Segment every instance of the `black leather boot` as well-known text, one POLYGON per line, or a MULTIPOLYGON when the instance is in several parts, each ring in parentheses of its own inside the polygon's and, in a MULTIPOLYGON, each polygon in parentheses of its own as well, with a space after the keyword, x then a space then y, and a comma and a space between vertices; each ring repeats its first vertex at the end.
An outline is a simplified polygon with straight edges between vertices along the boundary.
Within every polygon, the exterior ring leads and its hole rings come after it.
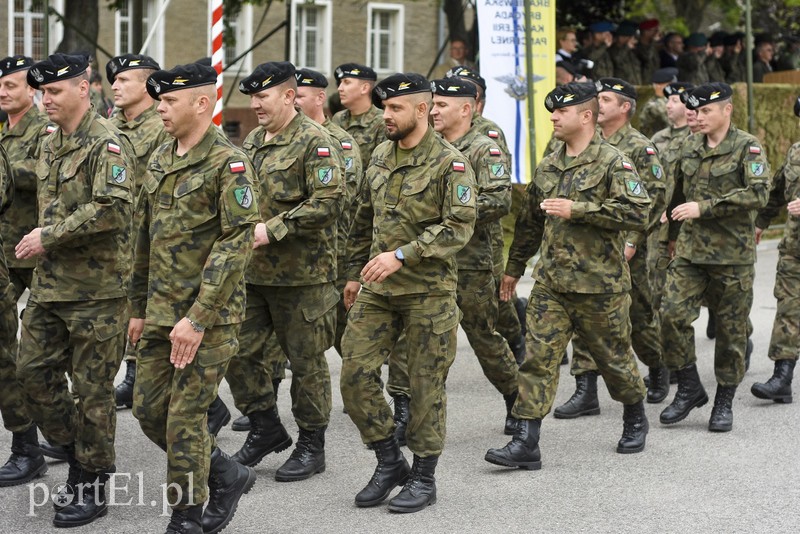
POLYGON ((395 487, 405 484, 411 470, 394 436, 372 443, 367 446, 375 451, 378 463, 372 477, 368 483, 355 497, 355 504, 359 507, 369 507, 377 505, 384 501, 395 487))
POLYGON ((671 404, 664 409, 660 415, 660 422, 664 424, 674 424, 686 418, 690 411, 694 408, 704 406, 708 401, 708 397, 700 381, 699 375, 695 363, 674 373, 678 378, 678 389, 671 404))
POLYGON ((305 480, 318 473, 324 472, 326 468, 324 447, 326 427, 311 431, 300 428, 296 446, 289 458, 276 472, 275 481, 287 482, 305 480))
POLYGON ((436 502, 435 468, 438 462, 438 456, 431 456, 424 458, 414 455, 413 466, 404 487, 399 494, 389 501, 388 507, 389 511, 400 513, 411 513, 419 511, 436 502))
POLYGON ((54 509, 58 512, 71 503, 75 499, 76 487, 80 480, 82 475, 82 469, 75 456, 74 444, 63 448, 66 456, 65 459, 69 464, 67 481, 59 487, 56 495, 53 499, 54 509))
POLYGON ((199 504, 182 510, 173 510, 171 518, 166 530, 166 534, 203 534, 202 521, 203 509, 203 505, 199 504))
POLYGON ((64 447, 50 444, 47 440, 42 440, 39 444, 40 449, 43 455, 44 456, 55 460, 66 461, 68 458, 68 454, 64 447))
POLYGON ((751 393, 756 397, 762 399, 771 400, 777 403, 792 403, 793 399, 791 386, 796 360, 776 360, 774 364, 774 370, 773 374, 766 383, 754 383, 751 389, 751 393))
POLYGON ((649 375, 650 379, 647 388, 647 403, 662 403, 668 395, 670 387, 670 373, 667 367, 649 367, 649 375))
POLYGON ((256 480, 255 470, 250 467, 244 466, 234 461, 218 447, 212 451, 208 485, 209 491, 209 499, 202 517, 202 528, 204 534, 215 534, 223 530, 232 520, 237 508, 240 498, 252 488, 256 480))
POLYGON ((569 365, 569 358, 567 350, 566 351, 565 349, 564 354, 560 363, 560 365, 569 365))
POLYGON ((647 419, 643 401, 633 404, 628 404, 624 405, 623 420, 623 433, 621 438, 618 443, 617 452, 622 454, 633 453, 637 453, 643 451, 645 447, 646 437, 649 430, 649 424, 647 419))
POLYGON ((14 432, 12 438, 11 455, 6 463, 0 470, 0 487, 6 487, 20 485, 45 474, 48 468, 44 458, 39 448, 36 425, 32 424, 29 429, 23 432, 14 432))
POLYGON ((207 412, 208 420, 208 427, 209 433, 216 436, 222 428, 230 422, 232 414, 218 395, 209 407, 207 412))
POLYGON ((136 360, 130 360, 126 362, 126 371, 124 379, 115 389, 115 393, 116 407, 119 409, 125 407, 132 408, 133 400, 133 391, 136 373, 136 360))
POLYGON ((541 420, 537 419, 522 419, 518 422, 516 431, 511 441, 501 449, 489 449, 484 457, 486 461, 493 464, 510 467, 516 467, 529 470, 537 470, 541 468, 541 456, 538 444, 539 440, 541 420))
POLYGON ((55 513, 53 525, 58 528, 69 528, 81 526, 91 523, 97 519, 106 515, 108 511, 105 493, 105 484, 108 479, 107 473, 93 473, 82 469, 78 482, 74 488, 74 493, 71 502, 55 513))
MULTIPOLYGON (((251 429, 251 423, 247 415, 243 415, 238 418, 234 420, 231 426, 231 430, 239 432, 244 431, 249 432, 251 429)), ((274 393, 277 399, 278 392, 280 384, 282 379, 278 378, 272 380, 272 384, 274 393)))
POLYGON ((282 424, 277 411, 277 406, 273 406, 270 410, 250 413, 250 419, 252 427, 242 447, 232 458, 240 464, 252 467, 256 465, 268 454, 274 452, 280 452, 292 445, 292 439, 282 424))
POLYGON ((576 390, 569 400, 559 407, 554 410, 554 417, 561 419, 569 419, 576 418, 580 416, 587 416, 600 414, 599 400, 597 394, 597 383, 598 373, 594 370, 575 376, 576 386, 576 390))
POLYGON ((716 392, 714 403, 709 422, 709 431, 716 432, 728 432, 732 430, 733 422, 732 403, 737 387, 735 386, 724 386, 718 385, 716 392))
POLYGON ((749 369, 751 361, 751 357, 754 347, 752 339, 748 337, 746 344, 745 361, 745 371, 746 373, 749 369))
POLYGON ((708 321, 706 330, 706 334, 708 339, 715 339, 716 335, 716 314, 708 307, 708 321))
POLYGON ((519 297, 514 301, 515 311, 516 311, 521 328, 521 336, 524 341, 526 335, 527 329, 527 325, 526 320, 528 300, 526 297, 519 297))
POLYGON ((518 395, 517 390, 513 393, 508 395, 504 395, 504 399, 506 406, 506 416, 504 430, 504 435, 512 435, 515 433, 518 420, 512 416, 511 412, 512 410, 518 395))
POLYGON ((406 446, 406 432, 410 415, 410 398, 404 395, 393 396, 394 404, 394 413, 393 418, 395 426, 395 430, 394 434, 399 446, 406 446))
POLYGON ((521 366, 525 359, 526 355, 526 348, 525 339, 524 335, 520 335, 513 343, 509 341, 509 346, 514 356, 516 362, 518 366, 521 366))

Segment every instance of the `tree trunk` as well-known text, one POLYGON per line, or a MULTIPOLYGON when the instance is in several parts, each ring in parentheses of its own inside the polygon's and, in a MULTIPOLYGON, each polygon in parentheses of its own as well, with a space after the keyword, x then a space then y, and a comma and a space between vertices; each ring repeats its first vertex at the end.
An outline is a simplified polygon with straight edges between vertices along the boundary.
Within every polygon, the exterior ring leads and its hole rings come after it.
POLYGON ((65 7, 63 15, 65 19, 64 26, 64 37, 55 52, 72 53, 80 51, 90 52, 94 57, 96 53, 99 24, 99 0, 70 0, 65 3, 65 7))

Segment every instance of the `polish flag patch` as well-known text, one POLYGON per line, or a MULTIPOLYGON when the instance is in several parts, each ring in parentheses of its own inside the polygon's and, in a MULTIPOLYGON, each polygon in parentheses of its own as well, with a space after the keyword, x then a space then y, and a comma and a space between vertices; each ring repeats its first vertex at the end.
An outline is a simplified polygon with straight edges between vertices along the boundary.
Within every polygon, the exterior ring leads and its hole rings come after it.
POLYGON ((651 155, 656 155, 656 153, 655 149, 651 147, 647 147, 646 150, 646 154, 651 155))
POLYGON ((497 131, 493 130, 489 130, 487 133, 488 137, 492 138, 494 139, 499 138, 499 134, 497 131))
POLYGON ((245 172, 245 166, 243 162, 244 161, 238 161, 234 162, 231 162, 229 165, 230 171, 233 173, 241 173, 245 172))
POLYGON ((749 149, 749 153, 754 154, 761 154, 761 148, 757 146, 750 146, 749 149))
POLYGON ((352 143, 346 141, 342 141, 341 143, 342 149, 347 150, 351 150, 352 148, 352 143))
POLYGON ((501 155, 501 151, 497 148, 490 148, 490 150, 489 152, 491 156, 499 156, 501 155))
POLYGON ((624 169, 633 171, 633 166, 629 163, 624 161, 622 163, 624 169))
POLYGON ((114 143, 108 141, 107 146, 107 150, 112 153, 116 154, 120 154, 121 152, 120 146, 114 143))
POLYGON ((329 157, 330 155, 330 149, 327 147, 321 147, 317 148, 317 155, 320 157, 329 157))
POLYGON ((54 125, 48 125, 46 128, 46 133, 50 134, 56 131, 57 129, 58 128, 54 125))
POLYGON ((452 167, 453 165, 453 170, 459 172, 465 172, 465 164, 466 163, 454 161, 452 167))

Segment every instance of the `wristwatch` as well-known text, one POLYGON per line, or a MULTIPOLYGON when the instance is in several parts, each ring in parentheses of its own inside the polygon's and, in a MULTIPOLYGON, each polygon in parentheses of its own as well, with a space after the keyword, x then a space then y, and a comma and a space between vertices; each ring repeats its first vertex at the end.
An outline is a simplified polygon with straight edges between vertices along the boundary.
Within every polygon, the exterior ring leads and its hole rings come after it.
POLYGON ((187 317, 187 319, 192 327, 194 331, 199 333, 204 332, 205 328, 204 326, 192 320, 187 317))
POLYGON ((404 264, 405 260, 404 255, 401 249, 397 248, 394 253, 395 257, 402 263, 404 264))

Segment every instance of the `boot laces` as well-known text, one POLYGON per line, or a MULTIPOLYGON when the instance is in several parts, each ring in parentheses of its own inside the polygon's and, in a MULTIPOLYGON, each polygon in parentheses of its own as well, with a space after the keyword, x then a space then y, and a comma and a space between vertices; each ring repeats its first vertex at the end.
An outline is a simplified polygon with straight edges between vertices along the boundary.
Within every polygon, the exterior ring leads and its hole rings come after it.
POLYGON ((167 528, 167 533, 178 533, 182 532, 185 524, 188 519, 188 510, 173 510, 171 518, 167 528))

